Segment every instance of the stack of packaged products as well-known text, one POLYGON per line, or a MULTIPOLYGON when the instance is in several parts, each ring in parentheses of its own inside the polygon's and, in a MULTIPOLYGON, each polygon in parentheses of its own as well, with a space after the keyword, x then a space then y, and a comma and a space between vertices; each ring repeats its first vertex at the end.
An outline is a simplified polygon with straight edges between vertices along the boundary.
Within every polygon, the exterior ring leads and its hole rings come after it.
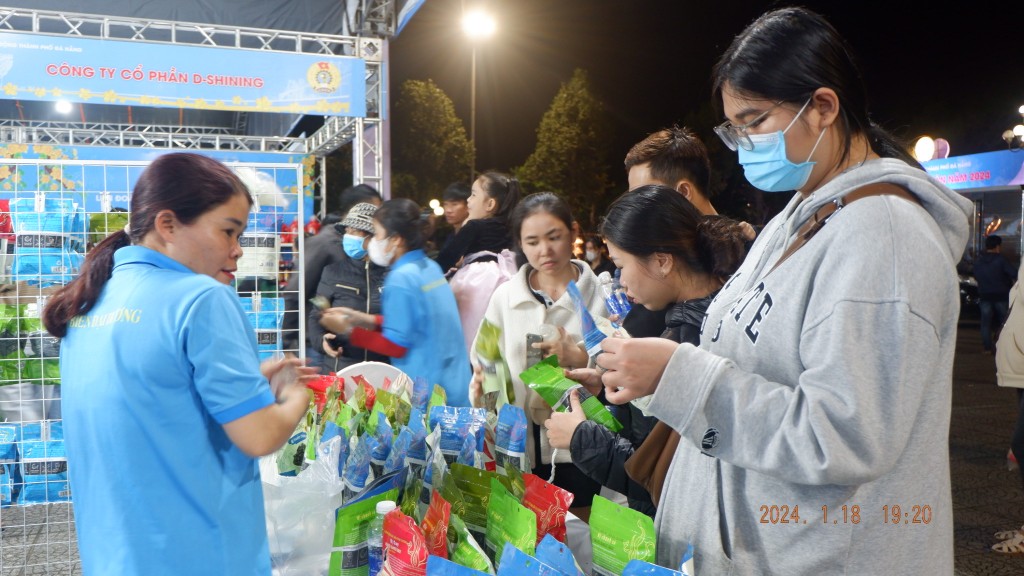
POLYGON ((29 198, 17 198, 10 201, 11 218, 16 239, 14 258, 11 274, 14 282, 24 281, 31 285, 49 286, 66 284, 78 273, 85 258, 86 236, 86 222, 83 207, 70 199, 50 198, 40 194, 29 198))
MULTIPOLYGON (((550 574, 576 576, 584 573, 567 547, 566 519, 573 495, 533 474, 527 454, 528 422, 524 410, 506 401, 511 387, 507 366, 495 347, 485 342, 490 374, 496 381, 487 383, 486 408, 447 407, 443 387, 405 376, 373 383, 358 375, 346 380, 330 374, 309 385, 314 391, 308 415, 282 450, 261 460, 272 556, 277 574, 326 573, 332 576, 391 574, 550 574), (372 560, 384 551, 379 573, 372 560), (332 534, 310 529, 331 524, 332 534)), ((638 560, 642 569, 653 569, 655 544, 653 520, 645 515, 598 496, 593 506, 590 522, 594 574, 623 574, 629 561, 638 560)), ((563 398, 580 385, 564 378, 556 359, 538 364, 522 374, 522 380, 547 398, 563 398)), ((591 395, 584 408, 588 416, 613 429, 622 428, 605 406, 591 395)), ((485 341, 499 337, 496 327, 487 327, 485 341)), ((632 574, 672 574, 640 571, 632 574)))
POLYGON ((0 506, 43 504, 71 501, 68 481, 62 422, 58 420, 16 423, 0 423, 0 506))
POLYGON ((250 297, 240 297, 239 301, 249 320, 251 327, 255 330, 260 359, 262 361, 276 357, 282 350, 282 330, 285 307, 284 297, 267 297, 257 292, 250 297))

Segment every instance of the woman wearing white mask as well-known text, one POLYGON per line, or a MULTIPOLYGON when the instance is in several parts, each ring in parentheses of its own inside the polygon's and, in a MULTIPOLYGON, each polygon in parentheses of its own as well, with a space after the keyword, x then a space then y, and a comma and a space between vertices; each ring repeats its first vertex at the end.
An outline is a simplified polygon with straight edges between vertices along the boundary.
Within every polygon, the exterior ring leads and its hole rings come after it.
MULTIPOLYGON (((372 218, 378 207, 371 203, 357 203, 335 227, 342 235, 342 247, 344 256, 324 268, 317 290, 316 295, 323 298, 327 307, 345 307, 372 315, 380 314, 381 308, 381 292, 386 269, 370 261, 366 250, 374 231, 372 218)), ((340 335, 324 330, 319 323, 321 311, 317 306, 309 306, 309 315, 307 325, 307 338, 310 345, 324 352, 321 368, 322 373, 332 373, 359 362, 372 361, 390 363, 389 357, 354 345, 340 335)))
POLYGON ((469 406, 467 381, 471 373, 455 299, 439 266, 423 252, 426 236, 419 206, 408 198, 386 201, 373 215, 373 236, 367 244, 368 257, 374 264, 389 268, 382 290, 381 307, 382 315, 375 315, 345 307, 330 308, 320 317, 320 324, 326 329, 345 337, 354 345, 392 358, 392 364, 411 377, 425 377, 430 384, 440 384, 447 392, 447 404, 453 406, 469 406))
POLYGON ((657 518, 659 564, 676 567, 689 544, 694 545, 697 574, 952 574, 953 531, 948 442, 952 371, 959 306, 955 267, 968 239, 971 203, 928 175, 888 135, 869 120, 863 83, 845 42, 823 17, 798 7, 765 13, 736 38, 714 68, 714 86, 728 120, 714 130, 728 147, 737 151, 749 183, 767 192, 797 191, 785 209, 764 228, 745 260, 709 306, 698 347, 659 339, 605 340, 600 358, 608 398, 615 403, 652 393, 649 412, 679 432, 681 439, 663 488, 657 518))

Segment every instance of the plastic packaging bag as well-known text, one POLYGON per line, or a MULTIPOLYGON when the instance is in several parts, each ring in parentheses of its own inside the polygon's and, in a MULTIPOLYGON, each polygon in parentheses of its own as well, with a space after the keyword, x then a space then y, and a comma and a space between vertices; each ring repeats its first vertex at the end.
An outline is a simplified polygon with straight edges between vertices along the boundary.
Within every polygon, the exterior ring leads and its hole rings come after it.
POLYGON ((321 573, 327 566, 330 558, 335 522, 335 511, 342 503, 343 482, 338 473, 341 436, 336 436, 320 446, 318 458, 296 476, 282 476, 278 474, 276 460, 273 455, 263 457, 259 461, 263 487, 264 504, 270 554, 275 571, 279 576, 302 576, 321 573))
POLYGON ((479 252, 465 256, 463 265, 448 282, 457 302, 467 352, 472 354, 472 344, 485 313, 492 294, 502 284, 514 276, 518 271, 514 253, 506 249, 499 254, 488 252, 479 252), (482 256, 495 256, 497 261, 475 261, 482 256))
POLYGON ((599 495, 594 495, 590 520, 591 538, 593 553, 593 574, 600 576, 620 576, 629 560, 636 559, 654 563, 655 559, 655 531, 653 519, 642 513, 617 504, 599 495))

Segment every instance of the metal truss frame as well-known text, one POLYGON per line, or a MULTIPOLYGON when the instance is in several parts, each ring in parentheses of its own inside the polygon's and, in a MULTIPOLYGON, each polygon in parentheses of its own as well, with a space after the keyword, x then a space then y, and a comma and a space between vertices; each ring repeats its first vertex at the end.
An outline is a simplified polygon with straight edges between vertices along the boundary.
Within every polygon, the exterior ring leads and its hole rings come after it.
MULTIPOLYGON (((215 129, 125 125, 28 122, 9 120, 0 121, 0 142, 22 141, 54 144, 260 151, 291 151, 314 154, 322 158, 349 142, 353 142, 354 181, 366 183, 382 189, 384 169, 382 114, 386 88, 383 73, 387 39, 383 37, 345 36, 157 20, 150 20, 31 9, 0 8, 0 32, 23 32, 41 34, 282 52, 356 56, 366 61, 366 91, 367 113, 366 118, 326 117, 323 127, 306 139, 242 136, 215 129)), ((389 35, 394 33, 393 0, 351 0, 360 2, 357 27, 361 32, 389 35)))

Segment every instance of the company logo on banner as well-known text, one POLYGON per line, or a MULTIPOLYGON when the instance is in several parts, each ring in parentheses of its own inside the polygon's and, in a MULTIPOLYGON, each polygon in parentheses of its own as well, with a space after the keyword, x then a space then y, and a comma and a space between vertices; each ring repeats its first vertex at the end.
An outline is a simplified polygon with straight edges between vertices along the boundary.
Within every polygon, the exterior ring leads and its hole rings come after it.
POLYGON ((237 111, 271 112, 362 117, 366 115, 365 92, 365 61, 350 57, 165 44, 0 32, 0 97, 50 101, 65 100, 76 102, 237 111))
POLYGON ((954 190, 966 190, 999 186, 1024 185, 1024 154, 1007 150, 1002 151, 982 153, 934 160, 922 163, 925 170, 936 179, 954 190))

